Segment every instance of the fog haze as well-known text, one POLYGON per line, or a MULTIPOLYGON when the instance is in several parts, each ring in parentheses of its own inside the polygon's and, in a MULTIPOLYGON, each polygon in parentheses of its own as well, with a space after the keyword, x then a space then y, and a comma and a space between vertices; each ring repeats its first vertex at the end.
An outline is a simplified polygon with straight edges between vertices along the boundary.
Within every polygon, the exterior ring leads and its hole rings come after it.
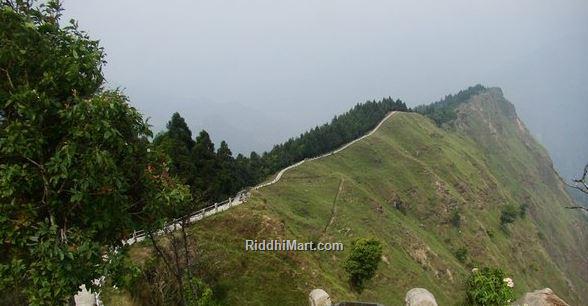
POLYGON ((121 87, 130 97, 132 102, 150 121, 155 130, 162 130, 174 111, 179 111, 195 133, 204 127, 216 141, 227 140, 234 152, 262 151, 317 124, 325 122, 358 102, 389 96, 402 99, 410 106, 432 102, 474 84, 502 87, 507 98, 514 103, 520 115, 534 134, 550 151, 563 175, 572 176, 588 159, 588 25, 588 1, 503 0, 483 1, 305 1, 163 1, 65 0, 65 19, 73 18, 95 39, 100 39, 108 55, 105 73, 110 88, 121 87))

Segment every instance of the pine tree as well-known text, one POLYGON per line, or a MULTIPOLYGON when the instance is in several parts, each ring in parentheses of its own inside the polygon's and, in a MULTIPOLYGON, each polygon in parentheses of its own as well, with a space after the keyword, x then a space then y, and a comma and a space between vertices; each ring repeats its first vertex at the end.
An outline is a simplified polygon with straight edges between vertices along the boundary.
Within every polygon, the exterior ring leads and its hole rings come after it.
POLYGON ((218 189, 216 193, 219 200, 225 198, 232 196, 239 188, 238 183, 235 161, 229 148, 227 143, 224 141, 222 141, 219 148, 217 152, 217 167, 216 184, 215 184, 218 189))
POLYGON ((218 187, 215 184, 215 179, 217 172, 217 160, 214 145, 211 140, 209 134, 204 130, 202 130, 197 138, 191 153, 191 158, 196 170, 195 178, 192 185, 192 192, 195 194, 205 202, 210 203, 212 198, 217 194, 218 187))
POLYGON ((183 143, 190 151, 196 142, 192 138, 192 133, 185 121, 183 117, 181 117, 179 113, 175 112, 172 116, 171 120, 168 122, 167 127, 168 131, 168 135, 172 138, 183 143))
POLYGON ((158 135, 154 140, 154 143, 159 150, 166 153, 171 160, 170 169, 170 173, 176 176, 185 183, 190 185, 194 184, 196 173, 196 169, 193 161, 192 160, 191 151, 195 144, 194 140, 191 138, 192 134, 184 119, 177 112, 172 115, 171 119, 167 125, 167 131, 158 135))

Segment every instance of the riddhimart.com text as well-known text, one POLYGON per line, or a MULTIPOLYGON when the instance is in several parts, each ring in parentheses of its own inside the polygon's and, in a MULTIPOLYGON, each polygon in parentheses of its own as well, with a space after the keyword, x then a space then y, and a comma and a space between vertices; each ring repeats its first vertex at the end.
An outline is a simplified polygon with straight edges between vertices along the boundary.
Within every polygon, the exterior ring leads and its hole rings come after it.
POLYGON ((299 242, 296 240, 247 240, 244 241, 245 250, 248 251, 320 251, 343 251, 344 247, 342 242, 299 242))

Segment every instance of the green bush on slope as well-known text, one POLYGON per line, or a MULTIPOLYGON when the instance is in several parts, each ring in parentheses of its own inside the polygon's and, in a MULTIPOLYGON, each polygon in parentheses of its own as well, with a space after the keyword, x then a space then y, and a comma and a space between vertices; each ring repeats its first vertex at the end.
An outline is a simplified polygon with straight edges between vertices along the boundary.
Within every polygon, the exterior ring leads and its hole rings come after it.
POLYGON ((474 268, 466 283, 466 289, 467 301, 469 305, 479 306, 500 306, 507 305, 513 300, 513 290, 514 284, 511 279, 506 277, 504 272, 498 268, 490 268, 486 267, 479 270, 474 268))
POLYGON ((380 242, 375 239, 360 238, 353 242, 351 253, 344 263, 344 268, 349 275, 349 279, 354 289, 360 292, 364 289, 365 282, 371 279, 375 274, 382 256, 382 247, 380 242))

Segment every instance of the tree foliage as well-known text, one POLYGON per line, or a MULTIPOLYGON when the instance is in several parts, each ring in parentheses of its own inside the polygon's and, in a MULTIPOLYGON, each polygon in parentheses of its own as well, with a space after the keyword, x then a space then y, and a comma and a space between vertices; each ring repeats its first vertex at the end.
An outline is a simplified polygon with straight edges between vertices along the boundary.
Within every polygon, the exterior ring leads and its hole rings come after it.
MULTIPOLYGON (((34 1, 14 0, 0 3, 0 180, 0 235, 4 252, 0 256, 0 291, 23 292, 22 298, 29 304, 61 304, 76 293, 81 284, 92 289, 94 279, 115 274, 118 259, 113 251, 135 229, 143 229, 153 234, 168 221, 192 212, 200 199, 209 202, 221 200, 234 194, 243 187, 254 185, 269 174, 298 161, 328 152, 364 134, 372 128, 389 112, 395 110, 406 111, 406 105, 399 100, 386 99, 359 104, 348 112, 260 155, 254 152, 247 157, 240 154, 235 158, 226 142, 221 142, 217 151, 207 131, 201 131, 195 139, 183 118, 177 113, 172 116, 166 130, 149 143, 150 131, 146 123, 121 92, 103 89, 104 52, 97 41, 91 39, 72 22, 65 26, 60 25, 61 9, 59 1, 50 1, 39 4, 34 1)), ((183 288, 186 274, 175 266, 179 287, 183 288)), ((189 256, 184 256, 185 266, 190 267, 189 256)))
POLYGON ((507 224, 512 223, 516 220, 520 213, 520 211, 516 206, 511 204, 507 204, 501 211, 501 213, 500 220, 502 225, 506 225, 507 224))
POLYGON ((170 168, 170 174, 178 177, 182 179, 184 183, 192 185, 194 179, 193 177, 196 172, 190 153, 196 142, 192 138, 192 134, 185 121, 178 113, 174 113, 171 119, 167 125, 167 132, 156 136, 153 142, 158 149, 171 157, 170 168))
POLYGON ((62 27, 59 23, 61 8, 56 0, 40 5, 27 1, 4 1, 0 6, 0 131, 0 239, 3 251, 0 255, 0 290, 21 292, 27 304, 62 304, 76 293, 83 283, 89 288, 94 287, 92 280, 115 273, 108 262, 116 262, 113 250, 132 230, 158 218, 156 212, 164 198, 173 202, 183 191, 172 184, 162 187, 155 179, 165 174, 152 166, 161 164, 149 151, 149 130, 141 115, 129 105, 126 97, 119 92, 102 90, 104 54, 97 41, 92 40, 73 23, 62 27))
POLYGON ((223 200, 235 194, 239 189, 244 187, 245 183, 240 183, 236 162, 226 142, 221 142, 219 149, 215 151, 215 146, 207 132, 203 129, 193 141, 191 137, 191 132, 184 120, 179 114, 175 113, 167 126, 167 130, 157 135, 154 141, 155 146, 170 157, 172 168, 170 172, 178 177, 184 183, 189 185, 193 197, 202 201, 202 205, 223 200))
POLYGON ((360 238, 353 242, 351 251, 344 263, 344 268, 349 276, 350 283, 352 284, 353 288, 360 292, 365 288, 365 283, 371 279, 376 273, 382 254, 382 248, 381 244, 378 240, 374 239, 360 238))
POLYGON ((254 151, 247 157, 241 154, 234 157, 227 143, 223 140, 216 151, 210 136, 205 130, 201 131, 194 141, 190 138, 191 133, 184 120, 178 113, 174 114, 167 126, 167 130, 157 136, 153 142, 171 157, 173 167, 171 172, 178 175, 186 183, 190 185, 194 197, 202 199, 203 203, 209 203, 224 200, 244 188, 255 185, 269 175, 296 162, 323 154, 333 150, 363 135, 373 128, 391 111, 408 111, 407 107, 402 101, 385 98, 379 101, 369 101, 358 104, 351 110, 339 116, 334 117, 330 122, 314 128, 296 137, 276 146, 268 152, 264 152, 261 156, 254 151))
POLYGON ((372 129, 391 111, 408 111, 407 107, 402 101, 389 98, 385 98, 379 101, 368 101, 364 103, 357 104, 354 108, 343 114, 335 117, 330 122, 314 128, 304 133, 296 138, 292 138, 282 144, 274 146, 274 148, 263 156, 264 170, 264 174, 272 173, 287 166, 307 158, 315 157, 333 150, 365 134, 372 129))
POLYGON ((443 99, 428 105, 421 105, 414 108, 414 111, 424 115, 435 121, 436 124, 440 126, 445 123, 451 122, 457 118, 456 109, 459 105, 465 102, 472 97, 484 91, 486 88, 479 84, 459 92, 455 95, 448 95, 443 99))
POLYGON ((512 302, 513 296, 513 289, 514 283, 509 278, 508 279, 503 271, 497 268, 490 268, 486 267, 479 270, 475 268, 466 282, 466 294, 468 305, 479 306, 503 306, 508 305, 512 302))

